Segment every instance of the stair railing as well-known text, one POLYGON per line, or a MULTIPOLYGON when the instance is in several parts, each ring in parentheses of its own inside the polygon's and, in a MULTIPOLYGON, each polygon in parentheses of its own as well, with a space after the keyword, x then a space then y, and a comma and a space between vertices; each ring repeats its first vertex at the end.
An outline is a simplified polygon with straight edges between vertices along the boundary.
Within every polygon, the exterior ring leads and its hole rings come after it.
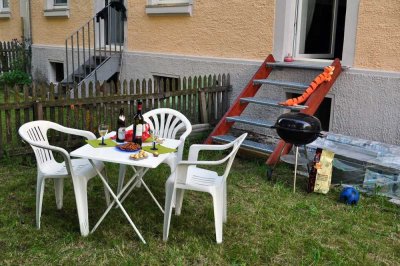
POLYGON ((65 60, 66 66, 66 82, 67 86, 75 82, 79 84, 89 75, 94 71, 95 81, 97 81, 97 69, 108 57, 115 56, 121 57, 123 48, 124 38, 124 22, 126 18, 125 12, 126 8, 115 2, 110 2, 90 20, 65 39, 65 48, 66 56, 65 60))

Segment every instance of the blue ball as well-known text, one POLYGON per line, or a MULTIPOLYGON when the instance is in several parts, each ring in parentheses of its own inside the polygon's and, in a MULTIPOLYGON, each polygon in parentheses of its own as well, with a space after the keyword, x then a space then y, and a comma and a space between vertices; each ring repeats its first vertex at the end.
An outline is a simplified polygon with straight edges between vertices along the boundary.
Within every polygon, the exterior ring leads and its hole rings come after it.
POLYGON ((353 187, 346 187, 341 191, 340 196, 340 201, 341 201, 349 205, 357 204, 359 200, 360 196, 358 191, 353 187))

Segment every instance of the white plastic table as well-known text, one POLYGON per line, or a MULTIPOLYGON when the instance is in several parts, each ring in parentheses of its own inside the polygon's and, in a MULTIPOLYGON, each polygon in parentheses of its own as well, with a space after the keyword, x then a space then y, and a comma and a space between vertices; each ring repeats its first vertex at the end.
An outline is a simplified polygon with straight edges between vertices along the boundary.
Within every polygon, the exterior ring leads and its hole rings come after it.
MULTIPOLYGON (((174 161, 176 157, 175 153, 160 154, 157 158, 147 152, 148 155, 146 159, 136 160, 129 159, 130 152, 121 151, 114 147, 95 148, 88 144, 87 144, 69 153, 71 157, 76 157, 89 159, 90 162, 103 182, 105 186, 112 196, 114 200, 108 207, 102 216, 92 230, 91 233, 93 233, 114 205, 116 203, 124 214, 131 225, 143 243, 146 243, 141 234, 122 205, 123 201, 133 188, 139 184, 143 184, 143 185, 162 212, 165 212, 150 190, 144 182, 142 178, 149 169, 158 167, 162 163, 168 161, 174 161), (107 177, 104 177, 94 164, 93 160, 120 164, 124 170, 126 166, 131 166, 134 172, 134 174, 123 188, 119 188, 116 196, 108 183, 107 177)), ((176 148, 180 145, 180 140, 169 139, 165 139, 162 145, 171 148, 176 148)), ((143 143, 144 146, 152 144, 143 143)), ((84 221, 85 223, 89 225, 89 221, 84 221)), ((120 174, 125 173, 125 171, 120 171, 120 174)), ((87 201, 84 206, 88 206, 87 201)))

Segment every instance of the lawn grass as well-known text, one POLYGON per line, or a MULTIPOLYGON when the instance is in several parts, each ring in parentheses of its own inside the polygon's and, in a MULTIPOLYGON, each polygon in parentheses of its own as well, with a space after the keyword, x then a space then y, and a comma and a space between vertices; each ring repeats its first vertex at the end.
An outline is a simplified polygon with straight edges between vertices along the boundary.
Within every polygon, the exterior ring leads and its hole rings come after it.
MULTIPOLYGON (((66 181, 63 210, 56 210, 52 181, 46 181, 42 218, 40 231, 35 228, 35 203, 36 165, 15 160, 3 161, 0 165, 0 265, 39 264, 87 264, 92 265, 107 264, 184 265, 201 264, 218 265, 235 264, 258 265, 269 264, 276 265, 325 264, 366 265, 400 265, 400 208, 387 202, 387 198, 362 195, 358 206, 348 206, 337 202, 339 189, 332 189, 328 195, 308 194, 304 191, 305 179, 299 179, 296 194, 292 193, 292 168, 281 164, 274 172, 277 182, 265 181, 265 160, 237 157, 228 180, 228 221, 223 228, 223 243, 219 245, 215 242, 212 202, 211 197, 204 193, 189 192, 185 194, 181 216, 172 216, 169 242, 164 243, 162 239, 163 216, 142 186, 129 196, 124 205, 148 243, 142 244, 125 218, 117 208, 112 211, 94 234, 84 237, 80 236, 71 179, 66 181)), ((105 209, 103 189, 99 178, 89 181, 89 212, 92 227, 105 209)), ((164 202, 164 184, 169 171, 167 165, 147 173, 145 179, 158 199, 164 202)), ((115 185, 118 168, 107 164, 111 182, 115 185)), ((215 158, 221 155, 204 154, 203 158, 215 158)), ((201 142, 197 139, 190 142, 201 142)))

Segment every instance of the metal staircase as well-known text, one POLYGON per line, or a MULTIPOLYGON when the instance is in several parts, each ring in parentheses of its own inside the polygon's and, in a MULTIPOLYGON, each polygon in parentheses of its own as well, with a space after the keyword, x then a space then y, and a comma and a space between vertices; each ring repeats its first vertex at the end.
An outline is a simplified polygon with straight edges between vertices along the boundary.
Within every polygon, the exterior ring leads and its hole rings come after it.
POLYGON ((87 83, 101 81, 107 81, 120 71, 121 60, 122 56, 124 37, 124 21, 126 18, 125 9, 115 5, 115 2, 111 2, 80 28, 69 36, 65 41, 66 63, 66 77, 61 83, 63 87, 68 87, 75 83, 79 87, 83 82, 87 83))
MULTIPOLYGON (((263 128, 271 128, 276 122, 241 115, 249 104, 253 104, 268 107, 278 108, 314 115, 320 105, 342 70, 339 59, 335 59, 331 65, 335 67, 331 81, 322 83, 311 95, 303 105, 291 106, 284 106, 279 104, 280 101, 273 100, 263 97, 255 97, 262 85, 271 85, 280 87, 301 89, 303 92, 309 85, 309 84, 280 80, 273 80, 269 78, 270 74, 274 69, 293 68, 308 70, 319 70, 323 71, 324 66, 305 64, 293 63, 275 62, 273 56, 269 55, 249 82, 233 103, 230 108, 207 138, 206 143, 217 142, 222 143, 231 141, 235 137, 228 134, 234 124, 238 123, 255 126, 263 128)), ((260 143, 246 139, 242 145, 243 149, 265 154, 269 154, 267 165, 273 166, 280 160, 280 156, 288 153, 291 149, 292 145, 281 140, 276 144, 260 143)))

